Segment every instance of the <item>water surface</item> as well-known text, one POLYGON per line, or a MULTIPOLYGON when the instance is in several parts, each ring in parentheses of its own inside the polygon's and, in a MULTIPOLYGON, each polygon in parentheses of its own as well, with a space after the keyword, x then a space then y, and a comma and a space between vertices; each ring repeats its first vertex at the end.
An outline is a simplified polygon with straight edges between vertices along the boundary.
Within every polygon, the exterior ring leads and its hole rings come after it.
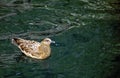
POLYGON ((4 17, 0 18, 0 78, 114 78, 112 77, 120 78, 119 73, 114 66, 118 67, 118 62, 116 65, 116 61, 115 57, 118 56, 119 59, 119 49, 115 47, 116 44, 118 48, 119 46, 119 38, 120 40, 117 30, 119 29, 118 25, 119 17, 120 16, 116 8, 119 9, 117 4, 114 4, 118 2, 113 2, 109 0, 106 1, 102 0, 91 0, 93 1, 87 0, 55 0, 43 0, 45 1, 39 0, 35 0, 31 2, 32 5, 27 8, 19 6, 15 7, 1 7, 0 10, 0 15, 3 16, 7 14, 12 13, 13 15, 6 17, 4 17), (57 42, 56 43, 51 45, 52 51, 51 57, 47 59, 43 60, 39 60, 33 59, 29 57, 24 56, 20 57, 21 53, 21 52, 17 47, 12 44, 11 43, 11 39, 14 37, 18 37, 32 40, 41 41, 44 37, 49 37, 57 42), (118 75, 114 73, 118 72, 118 75))

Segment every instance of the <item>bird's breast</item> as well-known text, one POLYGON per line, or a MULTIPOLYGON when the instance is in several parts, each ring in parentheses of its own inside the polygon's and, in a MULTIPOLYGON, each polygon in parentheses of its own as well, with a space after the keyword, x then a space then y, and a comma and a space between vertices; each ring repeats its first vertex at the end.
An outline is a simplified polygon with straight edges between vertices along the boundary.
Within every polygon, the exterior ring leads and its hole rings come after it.
POLYGON ((46 58, 50 56, 51 52, 51 50, 50 46, 43 45, 42 47, 42 44, 39 48, 40 57, 42 58, 46 58))

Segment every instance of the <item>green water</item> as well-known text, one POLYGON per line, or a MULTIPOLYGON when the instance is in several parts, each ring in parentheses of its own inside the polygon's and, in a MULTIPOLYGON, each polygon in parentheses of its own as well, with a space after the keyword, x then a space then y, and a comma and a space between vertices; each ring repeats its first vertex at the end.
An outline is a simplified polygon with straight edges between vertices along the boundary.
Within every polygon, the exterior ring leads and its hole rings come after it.
POLYGON ((1 17, 7 14, 14 13, 16 13, 12 15, 7 17, 0 18, 0 78, 120 78, 119 71, 120 68, 118 68, 120 64, 119 63, 120 59, 119 54, 119 46, 120 48, 119 39, 120 41, 118 29, 119 30, 119 20, 120 15, 118 11, 119 10, 119 6, 116 1, 112 2, 111 0, 103 1, 105 0, 32 0, 30 8, 24 9, 24 8, 20 6, 16 7, 0 7, 0 15, 1 17), (43 60, 38 60, 34 59, 24 56, 22 58, 18 58, 21 52, 18 48, 11 43, 11 39, 14 37, 18 37, 26 39, 34 40, 39 41, 46 37, 50 37, 51 39, 56 41, 56 44, 51 44, 52 52, 51 56, 47 59, 43 60))

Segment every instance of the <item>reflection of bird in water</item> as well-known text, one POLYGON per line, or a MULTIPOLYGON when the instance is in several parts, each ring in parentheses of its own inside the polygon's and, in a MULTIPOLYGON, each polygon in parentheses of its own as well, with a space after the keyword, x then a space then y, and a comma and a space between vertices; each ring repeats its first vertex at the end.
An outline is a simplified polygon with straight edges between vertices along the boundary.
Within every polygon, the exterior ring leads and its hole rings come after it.
POLYGON ((44 40, 40 42, 41 43, 32 40, 32 41, 19 38, 13 38, 12 41, 12 43, 18 46, 18 49, 19 47, 22 52, 23 53, 27 56, 38 59, 45 59, 50 56, 51 52, 50 44, 53 43, 55 43, 55 41, 53 41, 49 38, 42 39, 44 40))

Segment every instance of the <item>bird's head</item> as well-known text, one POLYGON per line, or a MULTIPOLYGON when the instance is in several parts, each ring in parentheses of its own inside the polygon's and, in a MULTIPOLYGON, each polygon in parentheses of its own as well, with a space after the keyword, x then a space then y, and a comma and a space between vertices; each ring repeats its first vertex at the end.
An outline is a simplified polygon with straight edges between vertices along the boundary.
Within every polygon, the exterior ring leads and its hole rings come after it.
POLYGON ((45 38, 42 42, 43 43, 49 45, 52 43, 55 43, 55 41, 53 41, 49 38, 45 38))

